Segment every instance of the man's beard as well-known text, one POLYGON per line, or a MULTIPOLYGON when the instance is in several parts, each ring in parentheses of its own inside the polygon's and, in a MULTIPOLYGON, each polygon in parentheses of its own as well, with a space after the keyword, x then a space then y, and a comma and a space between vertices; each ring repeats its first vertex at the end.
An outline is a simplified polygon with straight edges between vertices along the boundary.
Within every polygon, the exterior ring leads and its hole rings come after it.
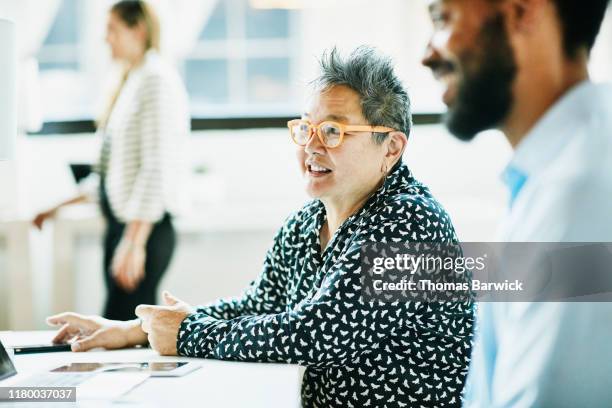
POLYGON ((465 141, 470 141, 481 131, 498 127, 509 114, 513 102, 512 87, 517 71, 514 55, 505 29, 503 16, 499 14, 485 22, 477 40, 480 44, 479 49, 466 52, 459 57, 459 64, 462 70, 456 98, 452 103, 445 117, 445 123, 450 132, 459 139, 465 141))

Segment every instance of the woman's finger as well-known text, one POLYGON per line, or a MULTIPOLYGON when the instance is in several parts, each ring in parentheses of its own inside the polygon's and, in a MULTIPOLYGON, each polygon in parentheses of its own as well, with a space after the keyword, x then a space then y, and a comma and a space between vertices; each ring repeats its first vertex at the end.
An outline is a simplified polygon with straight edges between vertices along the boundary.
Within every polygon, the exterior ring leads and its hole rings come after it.
POLYGON ((54 326, 61 325, 69 324, 73 326, 82 327, 89 327, 92 323, 89 319, 82 315, 72 312, 66 312, 51 316, 46 319, 47 324, 54 326))
POLYGON ((133 262, 131 263, 132 269, 131 268, 132 273, 131 276, 132 290, 135 290, 139 286, 142 281, 144 277, 145 271, 144 269, 145 265, 145 258, 138 254, 133 256, 133 262))
POLYGON ((126 290, 131 291, 129 292, 133 291, 134 285, 133 267, 130 265, 126 268, 125 273, 126 286, 126 290))
POLYGON ((120 287, 127 291, 129 291, 130 284, 129 283, 129 278, 127 272, 128 271, 122 270, 121 274, 117 276, 120 287))
POLYGON ((76 352, 80 352, 87 351, 93 348, 103 347, 105 342, 104 340, 103 331, 99 330, 91 335, 80 339, 72 343, 71 347, 72 351, 76 352))
POLYGON ((138 265, 136 265, 136 273, 134 277, 134 281, 136 287, 137 286, 141 283, 144 278, 145 274, 144 263, 139 261, 138 265))
POLYGON ((57 333, 52 340, 52 343, 57 344, 61 344, 66 342, 72 337, 74 337, 75 332, 73 328, 68 324, 64 324, 60 330, 57 333))
POLYGON ((148 334, 147 338, 148 340, 149 345, 151 348, 152 349, 159 352, 158 348, 157 350, 157 345, 156 338, 154 334, 148 334))
POLYGON ((125 258, 122 257, 121 262, 117 261, 113 269, 114 276, 117 283, 121 288, 126 289, 128 288, 128 284, 127 269, 125 265, 125 258))
POLYGON ((123 267, 123 261, 122 257, 119 257, 116 253, 112 260, 111 265, 111 269, 112 275, 116 277, 120 275, 122 271, 123 267))
POLYGON ((141 324, 141 328, 145 333, 149 334, 151 331, 150 324, 148 320, 147 319, 143 319, 141 324))

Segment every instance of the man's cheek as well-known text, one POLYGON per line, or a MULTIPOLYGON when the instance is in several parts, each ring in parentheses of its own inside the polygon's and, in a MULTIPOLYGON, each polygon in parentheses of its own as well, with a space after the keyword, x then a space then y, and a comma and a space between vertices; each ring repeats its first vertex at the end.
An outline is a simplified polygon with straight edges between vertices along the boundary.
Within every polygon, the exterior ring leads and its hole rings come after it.
POLYGON ((432 47, 437 51, 444 57, 444 54, 448 52, 449 43, 451 38, 451 29, 446 29, 444 30, 437 30, 432 36, 430 42, 432 47))

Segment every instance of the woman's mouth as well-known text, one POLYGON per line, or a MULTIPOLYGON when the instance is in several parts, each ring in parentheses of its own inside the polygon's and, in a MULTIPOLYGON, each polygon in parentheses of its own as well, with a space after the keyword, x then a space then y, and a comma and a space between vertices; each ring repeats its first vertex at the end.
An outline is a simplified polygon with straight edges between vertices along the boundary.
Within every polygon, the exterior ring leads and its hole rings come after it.
POLYGON ((321 177, 326 175, 332 172, 330 169, 314 163, 308 163, 307 165, 307 169, 308 173, 314 177, 321 177))

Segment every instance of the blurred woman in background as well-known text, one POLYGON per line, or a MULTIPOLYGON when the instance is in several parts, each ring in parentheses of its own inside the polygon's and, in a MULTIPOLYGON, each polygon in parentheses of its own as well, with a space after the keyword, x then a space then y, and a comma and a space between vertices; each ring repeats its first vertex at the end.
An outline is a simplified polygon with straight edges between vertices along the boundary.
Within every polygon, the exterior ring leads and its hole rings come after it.
MULTIPOLYGON (((106 40, 111 49, 113 58, 124 67, 120 83, 110 100, 107 109, 98 122, 98 130, 103 140, 100 158, 97 168, 100 177, 98 201, 106 222, 106 231, 104 241, 104 276, 108 293, 104 311, 106 319, 129 320, 135 318, 134 309, 139 304, 155 304, 157 287, 170 262, 175 246, 175 233, 172 223, 172 215, 178 207, 181 147, 190 131, 190 118, 186 91, 177 72, 159 56, 160 28, 158 17, 149 4, 138 0, 123 0, 113 5, 109 14, 106 40)), ((36 216, 34 223, 38 229, 62 207, 88 200, 88 195, 80 195, 36 216)))

